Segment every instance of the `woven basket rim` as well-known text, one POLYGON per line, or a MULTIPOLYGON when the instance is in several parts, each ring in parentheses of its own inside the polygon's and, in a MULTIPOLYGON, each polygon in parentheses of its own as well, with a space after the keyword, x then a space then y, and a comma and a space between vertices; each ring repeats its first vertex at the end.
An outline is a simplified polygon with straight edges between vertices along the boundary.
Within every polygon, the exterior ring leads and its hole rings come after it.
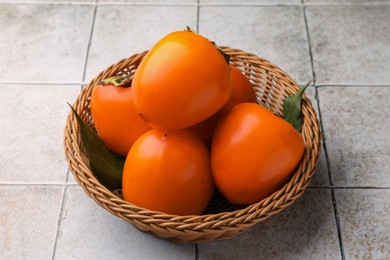
MULTIPOLYGON (((223 239, 231 237, 241 232, 247 228, 246 224, 251 225, 260 222, 284 209, 301 196, 313 176, 318 160, 321 141, 321 134, 318 119, 310 100, 304 94, 302 103, 304 118, 304 123, 302 133, 305 140, 305 152, 302 161, 289 182, 276 192, 260 201, 236 210, 211 214, 179 216, 150 210, 140 207, 126 201, 103 186, 93 175, 86 162, 86 156, 80 146, 79 128, 76 122, 74 115, 70 112, 67 118, 64 133, 64 142, 65 156, 68 162, 69 168, 77 181, 87 194, 98 204, 116 216, 134 224, 138 228, 161 238, 169 239, 178 242, 202 242, 217 239, 223 239), (222 231, 220 235, 207 237, 214 230, 222 231), (237 228, 232 233, 228 230, 233 227, 237 228), (185 239, 186 231, 191 237, 185 239)), ((299 89, 297 83, 278 67, 267 60, 259 57, 254 54, 226 46, 219 46, 233 58, 233 62, 239 63, 244 70, 256 70, 258 65, 260 69, 272 73, 273 80, 278 80, 284 85, 295 90, 299 89)), ((131 73, 137 68, 132 65, 139 63, 148 51, 145 51, 120 60, 101 72, 86 85, 74 102, 73 106, 79 114, 84 114, 86 103, 94 86, 104 78, 123 73, 131 73)), ((268 78, 263 80, 268 82, 268 78)))

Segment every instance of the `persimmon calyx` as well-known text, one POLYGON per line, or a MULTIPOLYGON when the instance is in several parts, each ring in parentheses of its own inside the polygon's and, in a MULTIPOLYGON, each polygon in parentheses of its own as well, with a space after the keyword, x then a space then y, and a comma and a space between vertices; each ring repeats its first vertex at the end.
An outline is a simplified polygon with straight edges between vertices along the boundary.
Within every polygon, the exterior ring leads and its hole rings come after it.
POLYGON ((131 79, 133 79, 126 74, 122 74, 124 75, 119 75, 110 77, 103 80, 98 84, 105 85, 111 84, 117 87, 129 87, 131 84, 131 79))

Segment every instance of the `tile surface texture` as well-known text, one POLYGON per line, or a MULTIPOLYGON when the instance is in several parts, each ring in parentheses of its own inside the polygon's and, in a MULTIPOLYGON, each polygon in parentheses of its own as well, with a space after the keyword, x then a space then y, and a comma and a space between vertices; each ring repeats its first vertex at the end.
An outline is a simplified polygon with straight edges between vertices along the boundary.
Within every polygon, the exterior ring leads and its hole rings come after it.
POLYGON ((261 4, 275 4, 273 5, 282 4, 300 4, 301 2, 301 0, 200 0, 201 5, 202 4, 204 3, 211 4, 261 4))
POLYGON ((92 4, 96 1, 94 0, 0 0, 0 3, 11 3, 30 4, 92 4))
POLYGON ((318 84, 389 84, 390 80, 390 75, 389 71, 390 63, 390 53, 388 50, 390 43, 390 5, 373 5, 371 6, 345 6, 311 7, 307 7, 307 17, 313 55, 313 62, 318 84))
POLYGON ((99 0, 99 3, 118 3, 137 4, 145 5, 150 4, 161 4, 186 5, 193 5, 197 3, 197 0, 99 0))
POLYGON ((206 37, 213 40, 218 44, 240 49, 264 58, 275 64, 290 75, 294 80, 301 84, 311 80, 312 77, 310 63, 309 50, 304 22, 303 12, 300 7, 291 7, 247 6, 240 7, 234 6, 201 6, 200 11, 199 32, 206 37))
POLYGON ((383 190, 379 189, 373 190, 365 190, 353 189, 347 190, 341 189, 336 191, 336 197, 338 202, 340 222, 346 259, 387 259, 390 254, 390 214, 390 189, 383 190))
POLYGON ((53 248, 54 247, 63 191, 63 187, 27 186, 0 186, 0 246, 2 259, 51 259, 53 248))
POLYGON ((387 259, 390 254, 389 240, 390 226, 390 142, 388 113, 390 106, 390 0, 157 0, 0 0, 0 240, 0 259, 259 259, 387 259), (69 171, 63 151, 63 129, 70 109, 65 102, 73 103, 83 86, 104 69, 123 58, 148 49, 158 40, 171 31, 182 30, 187 25, 219 44, 241 49, 267 59, 285 71, 301 85, 312 79, 313 86, 306 91, 319 117, 323 131, 323 143, 315 175, 302 197, 280 212, 230 240, 181 245, 158 239, 139 231, 129 223, 112 215, 89 198, 69 171))
POLYGON ((0 6, 0 30, 4 36, 0 38, 0 55, 1 59, 0 68, 2 72, 0 75, 0 82, 81 82, 87 50, 89 36, 92 22, 93 6, 67 5, 10 5, 5 4, 0 6))
POLYGON ((64 209, 62 213, 59 234, 58 242, 55 254, 55 259, 154 259, 195 259, 195 246, 191 244, 185 245, 180 245, 155 238, 136 229, 129 223, 112 215, 92 201, 79 186, 68 186, 65 196, 64 209))
POLYGON ((73 103, 80 91, 80 85, 22 85, 0 84, 0 114, 3 115, 0 121, 0 128, 1 132, 0 139, 0 183, 43 183, 47 184, 54 183, 64 183, 67 170, 67 164, 64 157, 63 146, 63 131, 69 108, 66 102, 73 103))
POLYGON ((388 0, 303 0, 305 3, 310 4, 323 4, 321 5, 330 4, 372 4, 385 3, 389 3, 390 1, 388 0))
POLYGON ((390 137, 389 133, 390 123, 387 114, 383 112, 390 110, 389 96, 390 98, 390 87, 361 87, 353 86, 344 88, 336 87, 325 87, 319 89, 319 93, 321 113, 326 145, 330 162, 330 168, 333 182, 337 186, 360 186, 383 187, 390 187, 390 137))

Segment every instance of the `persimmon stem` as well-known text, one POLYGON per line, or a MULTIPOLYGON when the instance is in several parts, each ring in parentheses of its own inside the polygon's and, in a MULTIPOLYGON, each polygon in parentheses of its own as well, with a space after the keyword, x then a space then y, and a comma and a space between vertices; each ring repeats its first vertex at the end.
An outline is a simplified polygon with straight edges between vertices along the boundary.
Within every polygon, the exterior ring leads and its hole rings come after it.
POLYGON ((185 30, 184 31, 195 33, 197 34, 197 32, 192 29, 187 25, 185 30))
POLYGON ((117 87, 129 87, 131 82, 131 78, 126 74, 122 74, 124 75, 119 75, 110 77, 103 80, 98 84, 104 85, 111 84, 117 87))

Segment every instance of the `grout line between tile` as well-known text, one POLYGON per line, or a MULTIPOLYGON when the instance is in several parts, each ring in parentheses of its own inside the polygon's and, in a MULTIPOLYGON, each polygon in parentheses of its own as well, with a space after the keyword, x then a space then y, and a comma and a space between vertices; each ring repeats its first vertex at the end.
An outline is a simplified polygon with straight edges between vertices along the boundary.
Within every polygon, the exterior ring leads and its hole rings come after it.
POLYGON ((318 114, 322 136, 322 143, 326 161, 328 174, 329 182, 331 186, 332 187, 333 187, 333 183, 330 171, 330 163, 328 157, 325 140, 324 130, 322 120, 320 107, 320 103, 317 86, 316 85, 316 75, 314 67, 313 54, 310 35, 307 16, 306 9, 305 1, 301 0, 301 1, 303 5, 303 12, 305 28, 308 44, 309 53, 311 66, 313 83, 315 90, 315 96, 318 113, 318 114))
POLYGON ((198 243, 195 243, 195 260, 198 260, 199 258, 199 250, 198 243))
POLYGON ((334 186, 333 179, 332 181, 331 165, 330 160, 328 154, 326 142, 326 135, 324 129, 321 111, 320 100, 320 96, 318 92, 318 87, 315 87, 315 95, 317 99, 318 116, 319 118, 320 127, 322 135, 322 141, 323 149, 325 157, 328 174, 329 182, 332 188, 334 186))
POLYGON ((63 213, 64 211, 66 198, 67 186, 64 186, 63 191, 62 199, 61 204, 61 209, 60 209, 58 221, 56 233, 55 240, 52 253, 52 260, 56 259, 55 258, 56 251, 58 240, 61 234, 61 229, 60 231, 61 225, 61 224, 63 217, 63 213))
POLYGON ((331 189, 331 193, 332 201, 334 212, 336 224, 337 232, 338 236, 341 259, 343 260, 345 259, 345 255, 343 245, 342 235, 340 225, 340 221, 338 213, 337 204, 335 193, 335 191, 332 187, 331 189))
POLYGON ((323 124, 321 111, 320 104, 320 97, 318 91, 318 87, 316 87, 315 90, 316 100, 317 98, 318 113, 322 135, 322 138, 323 150, 325 154, 325 158, 327 167, 329 181, 330 185, 332 200, 333 208, 334 212, 337 231, 339 243, 340 252, 342 260, 343 259, 345 259, 345 255, 343 245, 342 235, 340 225, 338 213, 337 204, 335 196, 335 189, 342 188, 346 188, 344 187, 335 187, 332 178, 330 160, 328 155, 328 151, 326 143, 326 137, 324 132, 324 128, 323 124))
MULTIPOLYGON (((307 17, 306 11, 306 7, 307 6, 303 5, 303 11, 304 21, 306 33, 306 37, 307 37, 309 53, 311 66, 312 72, 312 76, 313 84, 316 85, 316 75, 314 67, 313 54, 309 29, 307 17)), ((302 0, 302 4, 303 2, 303 0, 302 0)))
POLYGON ((315 95, 317 100, 318 112, 319 119, 321 131, 322 133, 322 138, 323 150, 325 154, 325 158, 327 167, 328 175, 330 186, 333 207, 335 219, 338 238, 341 257, 341 259, 345 260, 345 255, 343 245, 342 235, 341 231, 339 218, 338 213, 337 204, 335 194, 335 189, 332 177, 330 165, 330 161, 327 150, 326 141, 321 113, 320 104, 320 97, 318 93, 318 89, 316 86, 315 91, 315 95))
POLYGON ((90 49, 90 47, 92 43, 93 34, 94 30, 96 17, 98 0, 95 0, 95 4, 93 14, 92 20, 90 33, 88 43, 85 60, 83 71, 82 80, 83 83, 85 80, 86 74, 86 70, 88 65, 88 61, 90 49))
POLYGON ((199 29, 200 13, 200 0, 197 0, 197 10, 196 25, 196 32, 199 33, 199 29))

